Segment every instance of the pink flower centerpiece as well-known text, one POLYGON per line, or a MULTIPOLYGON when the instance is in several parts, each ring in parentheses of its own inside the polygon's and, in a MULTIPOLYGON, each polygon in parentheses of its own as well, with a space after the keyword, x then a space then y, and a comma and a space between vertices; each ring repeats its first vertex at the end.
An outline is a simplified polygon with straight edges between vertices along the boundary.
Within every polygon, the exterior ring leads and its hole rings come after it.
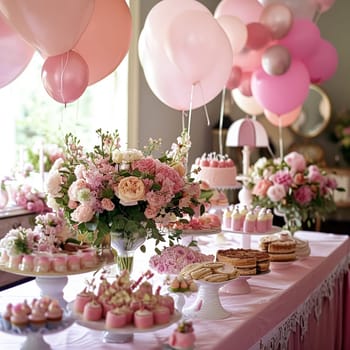
MULTIPOLYGON (((165 241, 165 228, 170 223, 182 218, 186 215, 193 215, 204 211, 203 199, 201 195, 200 185, 185 175, 185 163, 189 142, 186 132, 178 139, 178 143, 173 145, 172 149, 160 158, 153 158, 152 153, 160 146, 160 141, 151 139, 143 151, 136 149, 121 149, 118 131, 105 133, 98 129, 97 133, 101 142, 93 148, 93 152, 84 153, 78 139, 70 134, 66 136, 66 150, 64 159, 59 159, 51 169, 47 183, 48 197, 48 204, 55 209, 62 208, 68 221, 81 232, 89 235, 89 239, 98 245, 102 242, 105 236, 111 233, 118 233, 118 237, 124 240, 126 249, 137 241, 153 238, 156 242, 165 241)), ((170 240, 175 239, 179 232, 167 232, 170 240)))
POLYGON ((303 155, 296 152, 291 152, 282 159, 273 159, 261 158, 254 164, 250 176, 253 198, 253 205, 256 205, 274 209, 276 214, 284 216, 286 222, 286 226, 292 233, 301 228, 305 221, 309 226, 316 221, 316 218, 324 219, 325 215, 336 208, 333 196, 335 190, 343 190, 338 188, 335 178, 329 175, 317 166, 312 164, 308 165, 303 155))

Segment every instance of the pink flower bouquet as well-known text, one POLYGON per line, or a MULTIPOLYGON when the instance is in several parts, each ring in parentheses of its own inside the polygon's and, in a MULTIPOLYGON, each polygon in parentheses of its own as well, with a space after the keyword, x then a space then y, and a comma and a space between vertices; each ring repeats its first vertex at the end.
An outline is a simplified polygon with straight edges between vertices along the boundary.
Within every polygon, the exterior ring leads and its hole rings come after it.
POLYGON ((192 263, 201 262, 211 262, 215 259, 213 255, 206 255, 199 252, 188 247, 180 245, 175 245, 166 248, 162 250, 160 254, 152 256, 149 263, 151 268, 159 273, 164 274, 178 274, 182 268, 192 263))
POLYGON ((257 205, 275 209, 275 213, 284 216, 286 223, 286 228, 292 231, 301 228, 305 221, 309 226, 316 221, 317 217, 324 219, 325 215, 336 208, 333 196, 335 190, 342 190, 337 185, 335 178, 326 174, 324 171, 317 166, 312 164, 308 165, 303 155, 296 152, 291 152, 282 159, 273 159, 261 158, 254 164, 250 176, 253 198, 253 205, 257 205))
MULTIPOLYGON (((148 145, 142 151, 135 149, 122 150, 120 143, 118 132, 110 133, 96 130, 100 140, 100 144, 95 146, 93 152, 85 153, 77 138, 70 134, 66 136, 66 153, 64 159, 59 159, 51 169, 47 183, 48 197, 48 204, 55 209, 62 208, 68 221, 82 232, 95 232, 95 244, 99 244, 103 239, 105 235, 111 232, 120 232, 120 238, 131 240, 154 238, 156 242, 165 241, 162 229, 172 222, 182 218, 186 215, 205 211, 199 183, 194 183, 189 177, 185 177, 183 153, 184 147, 174 147, 161 158, 152 157, 152 151, 159 146, 159 141, 151 139, 148 145)), ((171 232, 168 237, 173 240, 177 233, 171 232)))

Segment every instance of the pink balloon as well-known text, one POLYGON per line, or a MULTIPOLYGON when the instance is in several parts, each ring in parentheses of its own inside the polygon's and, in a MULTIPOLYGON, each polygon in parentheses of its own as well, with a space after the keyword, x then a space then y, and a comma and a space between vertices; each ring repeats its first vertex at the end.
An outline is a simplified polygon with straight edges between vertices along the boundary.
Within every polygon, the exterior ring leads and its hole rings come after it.
MULTIPOLYGON (((157 3, 149 12, 145 20, 144 29, 147 33, 147 37, 153 37, 155 41, 165 43, 168 30, 171 22, 175 17, 184 12, 193 10, 195 11, 199 11, 211 14, 211 13, 207 7, 197 1, 193 0, 162 0, 157 3)), ((153 43, 149 43, 150 45, 153 43)))
POLYGON ((270 30, 273 39, 279 39, 283 37, 287 34, 291 27, 293 22, 293 15, 290 9, 286 6, 282 4, 277 3, 273 3, 265 7, 262 12, 260 19, 260 22, 266 26, 270 30))
POLYGON ((228 80, 226 84, 226 88, 230 90, 231 90, 238 87, 239 86, 242 74, 242 70, 238 67, 237 66, 233 66, 228 80))
POLYGON ((248 35, 247 27, 238 17, 225 15, 216 19, 225 32, 228 37, 229 38, 233 54, 239 53, 244 47, 246 43, 248 35))
POLYGON ((264 25, 260 23, 256 22, 252 22, 252 23, 247 24, 248 38, 247 36, 246 48, 253 50, 257 50, 261 49, 267 45, 270 41, 272 38, 271 33, 268 28, 264 25))
POLYGON ((288 49, 281 45, 273 45, 265 50, 262 56, 262 67, 267 74, 274 75, 280 75, 285 73, 289 69, 291 61, 291 57, 288 49))
POLYGON ((25 69, 31 60, 34 53, 34 48, 25 42, 20 35, 9 26, 4 18, 0 14, 0 88, 5 86, 17 78, 25 69))
POLYGON ((22 36, 25 40, 39 50, 45 56, 53 56, 63 53, 72 49, 86 28, 92 15, 94 7, 95 0, 62 0, 58 1, 18 0, 0 0, 0 10, 12 25, 22 36))
POLYGON ((288 71, 285 74, 276 76, 269 75, 261 68, 255 71, 252 76, 251 84, 253 95, 260 104, 266 109, 276 114, 281 115, 290 111, 301 105, 307 97, 309 92, 309 86, 310 80, 308 70, 302 62, 295 60, 293 60, 288 71))
POLYGON ((201 11, 187 11, 180 14, 173 19, 169 27, 167 40, 165 42, 165 49, 171 61, 176 64, 190 82, 194 84, 202 80, 209 72, 213 67, 217 59, 217 53, 224 40, 229 44, 228 38, 224 31, 212 15, 201 11))
POLYGON ((258 22, 263 8, 257 0, 222 0, 218 5, 215 10, 214 16, 217 18, 224 15, 237 16, 243 23, 247 24, 253 22, 258 22))
POLYGON ((276 126, 286 127, 294 123, 298 118, 302 109, 302 106, 299 106, 293 110, 289 112, 279 116, 276 114, 269 111, 265 109, 264 112, 265 116, 270 123, 276 126))
POLYGON ((266 48, 263 48, 259 50, 254 50, 244 49, 239 53, 233 56, 233 61, 234 65, 239 66, 242 70, 247 71, 253 71, 260 67, 261 66, 261 62, 262 54, 264 53, 265 49, 266 48))
POLYGON ((241 77, 239 88, 240 92, 245 96, 249 97, 252 96, 251 84, 251 80, 252 72, 244 72, 241 77))
POLYGON ((331 43, 323 39, 319 42, 318 46, 312 55, 306 58, 304 62, 309 72, 311 82, 317 84, 321 83, 331 78, 335 73, 337 69, 338 65, 338 54, 336 49, 331 43))
POLYGON ((41 76, 44 87, 50 96, 57 101, 66 104, 74 101, 80 97, 84 92, 88 85, 89 77, 89 69, 87 64, 79 54, 73 51, 69 51, 63 54, 47 58, 43 64, 41 76))
POLYGON ((263 113, 263 107, 257 101, 253 96, 245 96, 241 93, 239 89, 235 89, 233 90, 232 91, 232 96, 237 105, 241 110, 250 115, 258 115, 262 113, 263 113))
POLYGON ((232 62, 232 54, 230 45, 227 39, 222 44, 216 57, 216 61, 212 69, 198 84, 192 85, 179 69, 169 58, 165 52, 163 45, 160 43, 155 43, 153 37, 148 38, 147 31, 143 30, 140 35, 138 45, 139 56, 148 85, 152 91, 163 103, 172 108, 178 110, 189 110, 191 105, 191 95, 193 91, 192 109, 200 107, 212 100, 221 92, 225 85, 231 70, 232 62))
POLYGON ((316 12, 316 8, 315 4, 313 4, 311 0, 258 0, 262 5, 266 6, 277 3, 283 4, 289 8, 292 11, 294 18, 298 18, 313 19, 314 16, 316 12))
POLYGON ((132 31, 132 22, 130 10, 125 0, 96 0, 93 14, 87 27, 77 44, 75 45, 74 50, 81 55, 89 66, 89 86, 101 80, 111 73, 117 68, 128 52, 130 44, 132 31))
POLYGON ((292 57, 302 60, 311 55, 312 55, 321 40, 320 31, 316 24, 309 20, 305 19, 295 19, 293 24, 287 35, 278 42, 290 50, 292 57))

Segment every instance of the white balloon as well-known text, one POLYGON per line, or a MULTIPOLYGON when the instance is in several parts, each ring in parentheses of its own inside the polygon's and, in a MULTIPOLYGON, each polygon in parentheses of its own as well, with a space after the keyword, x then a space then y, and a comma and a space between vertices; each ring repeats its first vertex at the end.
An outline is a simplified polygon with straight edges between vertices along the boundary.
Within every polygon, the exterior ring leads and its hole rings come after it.
POLYGON ((232 90, 232 96, 238 107, 246 113, 250 115, 254 115, 255 116, 263 113, 264 111, 263 107, 259 104, 253 96, 249 96, 249 97, 242 94, 240 90, 237 88, 232 90))

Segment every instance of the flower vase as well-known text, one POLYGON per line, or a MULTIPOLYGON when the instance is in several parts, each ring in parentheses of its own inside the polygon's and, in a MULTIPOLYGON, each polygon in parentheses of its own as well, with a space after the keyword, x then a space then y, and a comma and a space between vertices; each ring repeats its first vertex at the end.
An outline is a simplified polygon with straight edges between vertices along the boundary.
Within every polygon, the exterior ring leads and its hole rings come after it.
POLYGON ((302 228, 302 224, 301 220, 294 216, 288 215, 284 212, 278 211, 275 207, 274 212, 274 214, 283 218, 285 223, 286 224, 282 227, 285 229, 289 231, 292 236, 294 236, 295 232, 301 229, 302 228))
POLYGON ((117 255, 115 259, 117 265, 120 272, 126 270, 131 274, 133 269, 134 257, 135 252, 145 241, 145 237, 127 238, 123 237, 123 234, 118 232, 111 232, 111 247, 116 250, 117 255))

